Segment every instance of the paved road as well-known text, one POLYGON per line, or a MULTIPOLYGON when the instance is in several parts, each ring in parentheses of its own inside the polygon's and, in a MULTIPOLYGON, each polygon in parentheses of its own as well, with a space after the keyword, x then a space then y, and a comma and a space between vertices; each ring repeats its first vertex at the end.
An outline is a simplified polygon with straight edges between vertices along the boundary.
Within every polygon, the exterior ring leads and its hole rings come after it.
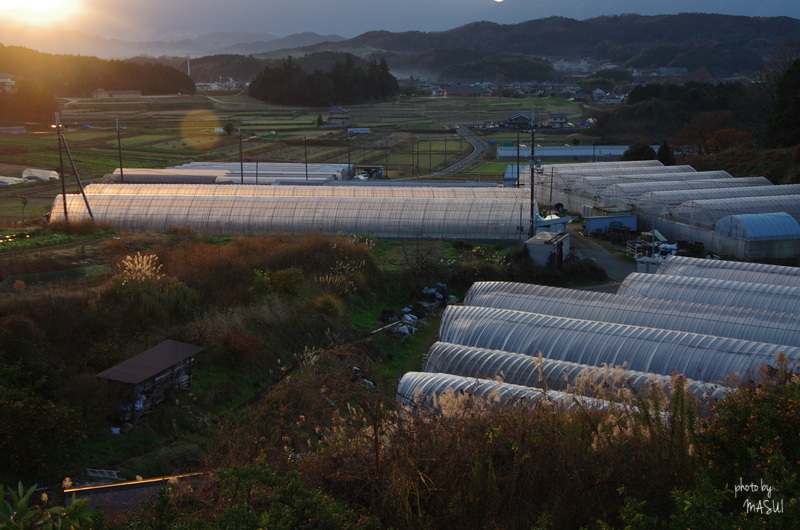
POLYGON ((412 180, 425 179, 439 176, 443 176, 459 172, 473 165, 490 152, 489 146, 483 141, 477 137, 466 127, 460 126, 457 130, 462 137, 473 146, 473 151, 468 155, 457 162, 441 171, 424 175, 394 179, 392 180, 412 180))
POLYGON ((576 229, 571 229, 571 250, 578 252, 586 259, 592 259, 602 268, 603 268, 614 283, 601 287, 592 287, 591 290, 602 290, 608 292, 616 292, 618 285, 627 275, 636 271, 636 264, 613 254, 592 239, 581 235, 576 229))

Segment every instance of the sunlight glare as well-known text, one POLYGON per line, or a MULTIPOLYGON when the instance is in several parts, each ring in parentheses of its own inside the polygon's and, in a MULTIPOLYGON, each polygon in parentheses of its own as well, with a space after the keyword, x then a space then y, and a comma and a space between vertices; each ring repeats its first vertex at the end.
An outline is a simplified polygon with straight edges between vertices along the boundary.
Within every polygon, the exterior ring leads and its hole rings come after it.
POLYGON ((41 26, 45 26, 68 18, 78 13, 81 9, 81 0, 3 0, 0 4, 0 19, 9 19, 13 22, 41 26))

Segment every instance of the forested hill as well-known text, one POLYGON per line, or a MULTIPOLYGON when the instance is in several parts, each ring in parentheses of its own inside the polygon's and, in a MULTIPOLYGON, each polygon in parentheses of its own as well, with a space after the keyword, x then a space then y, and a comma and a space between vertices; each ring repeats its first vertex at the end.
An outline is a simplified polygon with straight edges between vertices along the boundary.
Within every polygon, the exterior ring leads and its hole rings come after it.
POLYGON ((800 36, 800 20, 787 17, 752 17, 706 14, 691 14, 644 16, 631 14, 599 17, 582 21, 560 17, 552 17, 508 25, 485 22, 478 22, 441 32, 409 32, 395 33, 384 31, 367 32, 355 38, 335 43, 324 43, 304 49, 308 51, 332 50, 351 51, 376 50, 387 58, 393 70, 422 61, 431 71, 439 71, 444 65, 430 54, 433 50, 459 50, 472 50, 475 55, 515 53, 554 58, 591 58, 612 61, 641 68, 667 66, 686 67, 692 69, 703 67, 716 76, 742 74, 760 69, 764 59, 772 55, 775 47, 800 36))
POLYGON ((171 67, 160 64, 142 64, 132 61, 106 60, 85 56, 47 54, 16 46, 5 46, 0 43, 0 72, 13 75, 18 88, 23 89, 27 86, 45 88, 55 97, 89 97, 93 90, 100 88, 107 90, 141 90, 144 95, 186 93, 194 93, 194 83, 188 75, 171 67))

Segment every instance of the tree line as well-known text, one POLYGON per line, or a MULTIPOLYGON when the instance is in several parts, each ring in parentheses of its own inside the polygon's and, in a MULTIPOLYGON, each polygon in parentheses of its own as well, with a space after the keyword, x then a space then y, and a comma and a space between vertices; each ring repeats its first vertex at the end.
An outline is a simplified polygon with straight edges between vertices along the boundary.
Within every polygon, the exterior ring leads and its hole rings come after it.
POLYGON ((141 90, 144 95, 187 93, 194 93, 194 83, 188 75, 172 67, 156 63, 144 64, 127 60, 103 60, 95 57, 47 54, 16 46, 5 46, 0 43, 0 71, 14 76, 17 88, 16 93, 3 95, 0 99, 3 121, 8 123, 22 121, 50 121, 55 104, 54 97, 89 97, 93 91, 99 88, 107 90, 141 90))
POLYGON ((317 69, 309 73, 294 61, 291 56, 272 66, 268 66, 254 79, 249 88, 250 96, 273 104, 323 106, 335 104, 354 104, 369 101, 385 101, 398 92, 399 85, 395 77, 390 73, 388 65, 384 58, 369 63, 366 69, 356 65, 352 55, 347 54, 343 63, 337 60, 329 71, 317 69))

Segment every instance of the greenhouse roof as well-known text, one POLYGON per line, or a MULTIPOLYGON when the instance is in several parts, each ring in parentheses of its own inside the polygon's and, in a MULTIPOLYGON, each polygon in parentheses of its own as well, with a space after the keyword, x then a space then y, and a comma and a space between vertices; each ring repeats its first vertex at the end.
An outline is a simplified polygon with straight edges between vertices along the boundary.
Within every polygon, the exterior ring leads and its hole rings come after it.
POLYGON ((625 278, 618 290, 618 294, 646 298, 654 298, 720 305, 742 307, 800 315, 800 287, 767 284, 686 276, 659 274, 632 273, 625 278))
POLYGON ((557 391, 511 384, 482 379, 464 377, 448 374, 417 372, 407 372, 401 379, 398 387, 397 396, 400 401, 409 404, 419 403, 436 406, 435 399, 449 393, 456 395, 466 394, 487 400, 487 402, 500 404, 521 403, 537 406, 542 402, 548 406, 557 405, 566 408, 575 406, 577 400, 584 407, 609 408, 610 402, 557 391))
MULTIPOLYGON (((442 373, 493 380, 500 378, 506 383, 564 391, 586 395, 592 393, 594 388, 615 386, 625 388, 629 385, 641 392, 653 384, 668 389, 672 382, 672 377, 634 371, 620 367, 606 366, 595 366, 482 348, 478 348, 442 342, 437 342, 428 350, 425 360, 425 372, 442 373)), ((686 389, 701 397, 722 398, 730 388, 686 379, 686 389)))
POLYGON ((731 178, 713 179, 656 181, 640 182, 625 182, 611 185, 602 192, 601 199, 603 204, 620 206, 625 205, 637 205, 636 200, 646 193, 659 191, 705 189, 721 187, 766 186, 774 185, 764 177, 747 177, 745 178, 731 178))
MULTIPOLYGON (((527 238, 527 224, 530 205, 529 198, 484 198, 328 197, 199 196, 142 195, 87 195, 94 219, 120 230, 162 232, 174 227, 190 226, 201 232, 230 235, 268 233, 301 233, 362 234, 374 237, 406 239, 455 239, 501 241, 521 241, 527 238)), ((67 195, 66 200, 69 220, 90 219, 87 207, 80 195, 67 195)), ((53 202, 51 220, 56 221, 64 219, 64 208, 60 194, 53 202)))
POLYGON ((672 300, 648 299, 601 292, 510 282, 475 282, 468 291, 464 300, 464 305, 488 307, 552 315, 562 317, 601 321, 720 336, 760 342, 784 344, 800 347, 800 316, 790 314, 736 307, 704 304, 672 300))
POLYGON ((800 194, 800 184, 793 185, 783 185, 732 187, 726 187, 673 191, 655 191, 644 194, 635 201, 636 208, 654 213, 668 213, 676 207, 688 200, 757 197, 778 196, 785 195, 800 194))
POLYGON ((716 233, 724 236, 747 241, 758 241, 800 239, 800 225, 795 218, 784 212, 777 212, 773 213, 732 215, 722 218, 716 224, 716 233))
POLYGON ((666 375, 680 373, 691 379, 715 383, 723 382, 728 374, 756 374, 762 363, 774 363, 776 356, 782 352, 793 364, 800 360, 800 348, 668 330, 584 320, 490 308, 448 306, 443 315, 439 338, 443 342, 537 356, 541 353, 546 358, 596 366, 606 364, 614 366, 624 365, 631 370, 666 375))
POLYGON ((713 260, 694 258, 682 256, 668 256, 659 266, 656 274, 665 275, 703 277, 721 280, 728 280, 775 285, 782 285, 794 287, 800 287, 800 268, 796 267, 759 263, 742 262, 723 260, 713 260))
POLYGON ((791 215, 796 219, 800 219, 800 195, 791 195, 787 196, 757 197, 748 197, 696 200, 689 200, 672 209, 672 214, 675 219, 685 220, 712 227, 717 221, 726 216, 743 214, 756 213, 785 212, 791 215))

